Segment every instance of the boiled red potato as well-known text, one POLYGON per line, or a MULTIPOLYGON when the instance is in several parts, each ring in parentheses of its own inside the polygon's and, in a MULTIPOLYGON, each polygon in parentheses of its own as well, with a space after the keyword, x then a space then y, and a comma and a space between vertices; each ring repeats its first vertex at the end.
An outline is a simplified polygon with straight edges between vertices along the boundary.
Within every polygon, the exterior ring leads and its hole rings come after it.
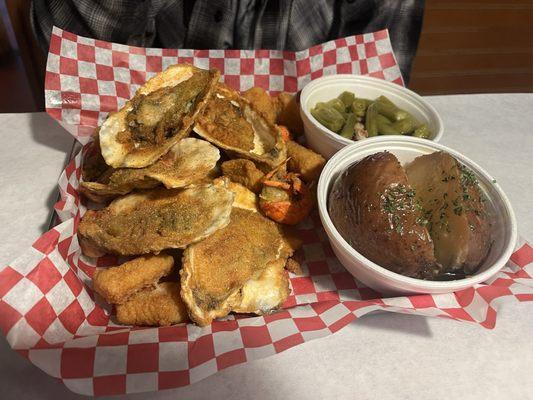
POLYGON ((433 276, 438 269, 434 255, 433 243, 424 222, 423 214, 417 205, 413 189, 410 187, 404 170, 394 155, 388 152, 381 152, 366 157, 350 167, 337 178, 330 194, 328 208, 330 216, 335 226, 344 239, 356 250, 369 259, 382 267, 407 276, 420 277, 433 276))
POLYGON ((486 210, 484 199, 474 174, 450 155, 444 152, 437 152, 417 158, 405 168, 411 186, 415 189, 417 198, 420 202, 424 211, 430 233, 433 240, 437 262, 441 264, 446 271, 451 271, 463 269, 466 274, 473 272, 486 257, 490 248, 490 225, 486 210))

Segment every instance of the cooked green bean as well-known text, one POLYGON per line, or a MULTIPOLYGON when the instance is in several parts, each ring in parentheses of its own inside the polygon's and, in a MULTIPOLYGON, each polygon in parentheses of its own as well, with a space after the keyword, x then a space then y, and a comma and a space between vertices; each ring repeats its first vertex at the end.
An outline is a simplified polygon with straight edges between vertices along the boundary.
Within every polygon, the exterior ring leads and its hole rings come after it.
POLYGON ((426 124, 422 124, 422 125, 415 129, 415 130, 412 135, 413 136, 423 138, 429 138, 431 134, 426 124))
POLYGON ((340 130, 340 135, 351 140, 354 135, 355 131, 355 125, 357 121, 357 117, 353 114, 349 113, 345 123, 341 131, 340 130))
POLYGON ((334 108, 341 113, 345 113, 346 111, 346 107, 344 103, 339 99, 338 98, 334 98, 334 99, 328 101, 326 104, 334 108))
POLYGON ((356 140, 377 135, 410 135, 423 138, 428 138, 432 135, 427 125, 423 124, 415 118, 407 111, 400 108, 387 97, 382 95, 374 100, 356 97, 354 93, 348 91, 344 91, 336 97, 326 102, 318 102, 310 112, 322 125, 344 137, 356 140))
POLYGON ((397 121, 392 124, 393 128, 399 132, 399 134, 409 134, 413 132, 413 131, 421 124, 412 117, 410 116, 406 118, 399 121, 397 121))
POLYGON ((380 95, 376 100, 390 105, 396 107, 396 106, 389 98, 384 95, 380 95))
POLYGON ((384 116, 380 114, 377 114, 376 118, 377 122, 377 126, 378 132, 381 135, 399 135, 400 133, 394 128, 389 119, 384 116))
POLYGON ((329 129, 335 132, 340 131, 344 124, 345 120, 341 113, 331 106, 325 105, 318 106, 318 103, 316 107, 311 110, 311 114, 324 126, 329 129))
POLYGON ((378 112, 377 107, 377 102, 373 102, 375 103, 370 104, 367 109, 365 121, 365 127, 368 134, 368 137, 376 136, 378 134, 377 121, 378 112))
POLYGON ((354 93, 346 91, 345 91, 338 96, 338 97, 344 104, 346 108, 349 108, 353 102, 355 97, 354 93))
POLYGON ((353 113, 358 117, 364 117, 367 109, 371 102, 370 100, 361 98, 355 98, 351 106, 353 113))
POLYGON ((393 121, 398 121, 405 118, 410 115, 405 111, 400 109, 393 105, 378 100, 376 101, 377 107, 378 112, 383 115, 389 119, 393 121))

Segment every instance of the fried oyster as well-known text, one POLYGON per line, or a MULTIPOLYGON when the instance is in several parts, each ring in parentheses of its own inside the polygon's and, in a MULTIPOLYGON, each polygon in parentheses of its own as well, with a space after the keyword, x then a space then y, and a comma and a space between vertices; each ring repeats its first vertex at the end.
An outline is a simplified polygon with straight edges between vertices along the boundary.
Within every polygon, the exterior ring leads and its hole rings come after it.
POLYGON ((265 171, 268 171, 281 163, 286 157, 287 151, 279 129, 276 125, 270 123, 245 100, 238 92, 220 83, 216 88, 214 93, 204 110, 198 117, 194 130, 198 135, 223 149, 233 158, 243 158, 251 160, 264 167, 265 171))
POLYGON ((203 109, 211 94, 213 88, 219 77, 218 71, 213 70, 209 71, 200 69, 187 64, 178 64, 172 66, 149 80, 140 88, 132 99, 126 103, 122 109, 115 113, 111 113, 101 126, 99 132, 100 144, 103 158, 108 165, 115 168, 123 167, 136 168, 146 167, 156 161, 181 139, 189 134, 196 117, 203 109))
POLYGON ((114 201, 107 207, 98 211, 89 210, 79 223, 78 236, 83 254, 93 258, 108 253, 123 255, 138 255, 150 253, 156 253, 169 248, 184 248, 188 245, 209 236, 229 223, 234 195, 227 187, 227 180, 219 180, 215 183, 197 185, 182 189, 169 190, 161 188, 127 195, 114 201))
POLYGON ((112 198, 129 193, 135 189, 149 189, 157 186, 161 183, 168 188, 181 188, 203 179, 214 169, 220 156, 219 150, 208 142, 193 138, 184 138, 173 146, 170 151, 153 164, 147 167, 137 169, 129 168, 110 169, 101 175, 97 181, 84 181, 80 183, 81 192, 95 202, 104 202, 112 198))
POLYGON ((208 325, 213 319, 225 316, 233 311, 265 313, 279 307, 288 296, 288 281, 284 276, 283 268, 292 251, 278 225, 258 212, 256 195, 239 184, 232 183, 230 187, 236 192, 230 223, 224 228, 198 243, 188 246, 183 255, 183 266, 180 272, 181 280, 181 295, 188 308, 190 318, 200 326, 208 325))

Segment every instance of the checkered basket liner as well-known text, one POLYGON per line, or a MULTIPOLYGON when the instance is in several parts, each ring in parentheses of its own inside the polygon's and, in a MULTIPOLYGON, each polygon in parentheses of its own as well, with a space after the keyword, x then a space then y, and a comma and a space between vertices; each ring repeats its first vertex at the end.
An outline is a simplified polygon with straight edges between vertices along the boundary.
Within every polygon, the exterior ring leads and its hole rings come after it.
MULTIPOLYGON (((304 244, 296 256, 302 262, 303 276, 290 275, 291 295, 279 312, 265 316, 229 316, 203 328, 188 324, 159 328, 133 328, 116 325, 110 315, 110 307, 94 297, 91 280, 96 267, 113 265, 114 257, 88 258, 81 255, 76 233, 78 223, 85 210, 78 192, 81 162, 85 148, 70 161, 59 179, 61 200, 54 206, 61 223, 43 235, 22 255, 0 271, 0 328, 11 346, 48 374, 59 379, 72 391, 89 395, 105 395, 151 391, 189 385, 230 366, 270 356, 307 341, 332 334, 363 315, 376 310, 433 316, 477 323, 486 328, 495 327, 497 304, 504 300, 533 301, 533 248, 523 241, 502 271, 486 283, 452 294, 384 298, 355 280, 336 260, 316 213, 298 226, 304 244)), ((185 50, 143 49, 88 39, 55 28, 52 36, 46 76, 46 104, 49 114, 61 121, 83 144, 108 112, 119 108, 149 76, 176 62, 190 62, 202 67, 216 67, 221 70, 225 82, 241 90, 260 85, 272 92, 300 90, 309 80, 324 74, 346 73, 367 74, 403 84, 390 44, 387 31, 335 40, 300 52, 220 50, 185 50)))

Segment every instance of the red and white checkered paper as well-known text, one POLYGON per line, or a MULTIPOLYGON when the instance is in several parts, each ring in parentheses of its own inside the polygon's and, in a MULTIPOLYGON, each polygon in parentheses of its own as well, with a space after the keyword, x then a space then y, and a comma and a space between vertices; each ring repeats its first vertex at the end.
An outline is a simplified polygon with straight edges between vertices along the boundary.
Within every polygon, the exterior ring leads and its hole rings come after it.
MULTIPOLYGON (((0 326, 11 346, 48 374, 62 380, 67 387, 76 392, 91 395, 117 394, 158 390, 188 385, 230 366, 276 354, 306 341, 329 335, 369 312, 377 310, 433 316, 477 323, 487 328, 495 326, 497 304, 502 299, 533 301, 533 247, 522 242, 503 270, 488 282, 454 294, 385 298, 354 280, 335 257, 317 216, 313 216, 298 227, 304 246, 298 253, 304 272, 302 276, 291 275, 291 295, 281 311, 267 316, 230 316, 202 329, 190 323, 162 328, 132 328, 116 325, 110 318, 108 306, 95 300, 90 281, 96 267, 113 265, 113 257, 90 259, 81 255, 76 235, 77 225, 85 210, 78 192, 82 152, 71 160, 59 179, 61 199, 55 206, 61 223, 39 238, 27 252, 0 271, 0 326)), ((82 143, 107 113, 120 107, 149 76, 176 62, 191 62, 198 66, 220 68, 225 82, 241 90, 257 85, 274 92, 299 90, 310 80, 324 74, 345 73, 368 74, 403 84, 402 79, 391 49, 387 31, 340 39, 299 52, 219 50, 182 50, 144 49, 87 39, 55 28, 52 36, 46 76, 46 103, 49 114, 64 123, 82 143)))

